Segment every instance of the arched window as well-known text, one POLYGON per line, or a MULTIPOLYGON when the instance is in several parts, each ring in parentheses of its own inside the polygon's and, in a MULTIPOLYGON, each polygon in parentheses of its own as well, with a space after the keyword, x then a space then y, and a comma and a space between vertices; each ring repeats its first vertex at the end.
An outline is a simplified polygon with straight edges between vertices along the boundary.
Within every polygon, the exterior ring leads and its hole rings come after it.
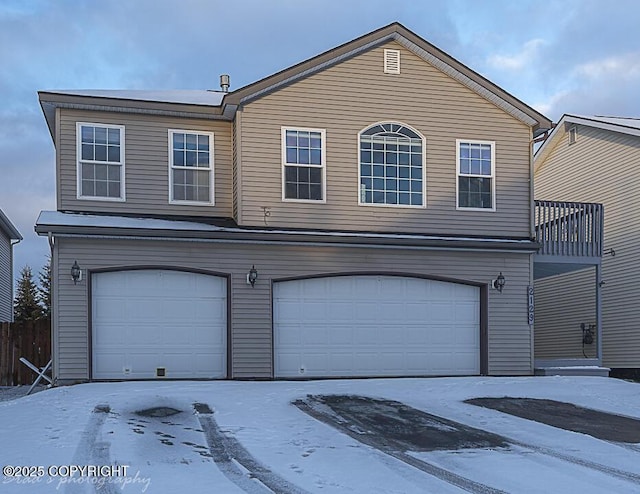
POLYGON ((425 203, 424 193, 425 189, 424 185, 424 140, 416 131, 402 124, 396 123, 378 123, 364 130, 359 135, 360 165, 360 191, 359 204, 373 204, 424 207, 425 203))

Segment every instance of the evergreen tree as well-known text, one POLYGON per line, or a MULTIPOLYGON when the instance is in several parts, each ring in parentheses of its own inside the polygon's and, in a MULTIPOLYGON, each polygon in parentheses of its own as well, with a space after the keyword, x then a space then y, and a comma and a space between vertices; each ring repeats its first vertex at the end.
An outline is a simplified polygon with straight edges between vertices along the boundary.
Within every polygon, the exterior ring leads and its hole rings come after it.
POLYGON ((38 302, 38 290, 33 278, 31 268, 27 265, 21 270, 14 302, 14 317, 15 321, 20 321, 35 320, 42 317, 42 308, 38 302))
POLYGON ((51 257, 48 256, 46 264, 44 265, 39 274, 38 301, 42 309, 42 318, 50 318, 51 312, 51 257))

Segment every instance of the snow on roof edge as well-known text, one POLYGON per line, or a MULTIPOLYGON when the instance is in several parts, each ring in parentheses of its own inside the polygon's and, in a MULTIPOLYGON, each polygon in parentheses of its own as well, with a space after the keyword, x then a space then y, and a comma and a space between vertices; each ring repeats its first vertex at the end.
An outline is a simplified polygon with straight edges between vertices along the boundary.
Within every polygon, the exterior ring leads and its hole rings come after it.
POLYGON ((47 90, 41 91, 47 93, 74 96, 118 99, 140 101, 185 104, 205 106, 220 106, 226 93, 220 91, 208 90, 111 90, 89 89, 79 89, 77 90, 47 90))
POLYGON ((498 239, 486 238, 432 236, 415 234, 392 234, 361 232, 341 232, 285 230, 269 230, 222 227, 203 223, 178 220, 170 220, 147 218, 138 218, 114 216, 90 215, 53 211, 41 211, 35 226, 86 227, 161 230, 212 232, 274 234, 283 234, 305 236, 319 236, 349 238, 410 239, 419 240, 460 241, 469 241, 490 243, 529 244, 531 240, 498 239))

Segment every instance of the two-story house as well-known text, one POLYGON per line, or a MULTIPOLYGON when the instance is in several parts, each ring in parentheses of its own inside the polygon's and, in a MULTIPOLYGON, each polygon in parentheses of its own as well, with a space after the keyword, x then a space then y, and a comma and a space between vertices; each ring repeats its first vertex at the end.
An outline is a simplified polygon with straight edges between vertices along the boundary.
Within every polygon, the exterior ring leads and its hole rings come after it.
POLYGON ((16 228, 3 212, 4 211, 0 210, 0 322, 13 322, 13 246, 18 242, 22 240, 22 237, 16 228))
POLYGON ((533 282, 533 254, 536 250, 532 184, 532 139, 552 125, 544 116, 396 22, 238 90, 227 92, 228 77, 221 77, 223 91, 41 91, 38 96, 56 148, 57 210, 41 212, 35 230, 50 239, 53 256, 53 369, 58 382, 150 378, 281 378, 456 375, 528 375, 533 373, 533 332, 526 293, 533 282))

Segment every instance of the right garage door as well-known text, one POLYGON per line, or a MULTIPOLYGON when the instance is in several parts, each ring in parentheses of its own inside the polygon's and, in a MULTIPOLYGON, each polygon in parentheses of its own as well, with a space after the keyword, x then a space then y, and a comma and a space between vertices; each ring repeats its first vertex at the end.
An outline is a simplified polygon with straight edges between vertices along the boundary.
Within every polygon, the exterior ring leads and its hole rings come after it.
POLYGON ((428 375, 476 375, 480 373, 480 296, 478 287, 441 281, 395 276, 367 276, 358 275, 317 278, 276 282, 273 289, 274 327, 274 373, 276 377, 416 376, 428 375))

